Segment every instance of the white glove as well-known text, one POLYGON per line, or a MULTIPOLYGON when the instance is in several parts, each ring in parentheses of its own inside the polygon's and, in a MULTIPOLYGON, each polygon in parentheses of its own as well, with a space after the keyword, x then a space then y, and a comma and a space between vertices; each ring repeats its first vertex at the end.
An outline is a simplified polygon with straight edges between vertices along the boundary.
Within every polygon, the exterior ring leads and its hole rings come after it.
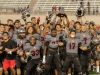
POLYGON ((27 51, 26 56, 30 56, 31 55, 29 51, 28 53, 27 51))
POLYGON ((44 54, 42 63, 45 64, 46 62, 45 58, 46 60, 46 56, 44 54))

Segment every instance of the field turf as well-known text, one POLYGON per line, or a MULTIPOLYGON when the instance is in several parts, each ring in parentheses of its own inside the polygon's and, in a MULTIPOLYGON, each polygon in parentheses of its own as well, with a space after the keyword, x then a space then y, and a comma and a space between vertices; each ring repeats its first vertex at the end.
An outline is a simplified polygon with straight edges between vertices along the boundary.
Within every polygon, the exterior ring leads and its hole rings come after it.
POLYGON ((90 75, 100 75, 100 74, 96 74, 96 71, 92 72, 90 72, 90 75))

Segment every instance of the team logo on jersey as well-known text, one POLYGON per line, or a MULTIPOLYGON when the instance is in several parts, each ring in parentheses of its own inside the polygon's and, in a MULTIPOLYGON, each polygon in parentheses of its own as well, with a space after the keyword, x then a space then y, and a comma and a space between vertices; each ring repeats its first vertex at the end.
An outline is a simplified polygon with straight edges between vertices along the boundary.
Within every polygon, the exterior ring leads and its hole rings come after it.
POLYGON ((87 44, 87 37, 84 37, 83 40, 84 40, 84 44, 87 44))
POLYGON ((43 45, 45 42, 45 37, 41 37, 41 41, 43 45))
POLYGON ((87 44, 87 38, 83 33, 83 36, 84 44, 87 44))

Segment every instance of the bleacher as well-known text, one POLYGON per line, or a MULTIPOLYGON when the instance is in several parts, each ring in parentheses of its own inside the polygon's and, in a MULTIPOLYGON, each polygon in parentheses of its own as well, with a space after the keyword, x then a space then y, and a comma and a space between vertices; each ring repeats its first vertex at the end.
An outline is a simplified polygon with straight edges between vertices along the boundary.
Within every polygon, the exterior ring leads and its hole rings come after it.
POLYGON ((20 8, 24 8, 30 4, 31 0, 0 0, 0 13, 5 14, 6 13, 7 14, 11 13, 9 14, 13 13, 13 9, 16 8, 14 9, 18 9, 18 6, 20 8))
MULTIPOLYGON (((37 11, 40 7, 40 10, 38 10, 44 12, 51 11, 53 6, 59 7, 60 6, 64 7, 65 11, 69 12, 67 11, 71 12, 75 12, 78 8, 79 6, 80 8, 80 1, 82 0, 78 0, 74 2, 71 2, 71 0, 37 0, 37 4, 36 2, 34 9, 33 7, 33 12, 37 11)), ((100 0, 87 0, 83 0, 84 4, 84 7, 87 8, 87 2, 89 1, 91 6, 90 5, 91 8, 91 12, 93 10, 93 6, 96 7, 96 6, 100 7, 100 0)))
MULTIPOLYGON (((0 0, 0 12, 3 11, 1 12, 6 12, 7 10, 5 9, 10 9, 15 8, 22 7, 22 8, 28 5, 30 5, 30 10, 32 10, 32 12, 37 12, 38 14, 38 11, 43 12, 51 11, 53 6, 59 7, 60 6, 64 7, 65 11, 70 12, 75 12, 78 8, 79 6, 80 8, 80 1, 82 0, 78 0, 74 2, 71 2, 71 0, 0 0)), ((93 11, 93 6, 96 7, 97 5, 100 10, 100 0, 83 0, 85 9, 87 6, 87 2, 89 1, 91 6, 89 7, 91 7, 91 11, 93 11)))
POLYGON ((32 0, 0 0, 0 8, 14 8, 23 7, 27 6, 30 2, 32 0))

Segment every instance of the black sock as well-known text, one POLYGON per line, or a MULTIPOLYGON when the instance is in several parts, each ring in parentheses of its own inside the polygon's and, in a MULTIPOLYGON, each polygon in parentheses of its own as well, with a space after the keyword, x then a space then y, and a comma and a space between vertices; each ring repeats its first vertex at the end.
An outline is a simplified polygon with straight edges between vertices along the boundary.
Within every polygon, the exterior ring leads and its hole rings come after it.
POLYGON ((91 65, 91 71, 93 71, 93 65, 91 65))
POLYGON ((89 75, 89 71, 86 71, 86 75, 89 75))

